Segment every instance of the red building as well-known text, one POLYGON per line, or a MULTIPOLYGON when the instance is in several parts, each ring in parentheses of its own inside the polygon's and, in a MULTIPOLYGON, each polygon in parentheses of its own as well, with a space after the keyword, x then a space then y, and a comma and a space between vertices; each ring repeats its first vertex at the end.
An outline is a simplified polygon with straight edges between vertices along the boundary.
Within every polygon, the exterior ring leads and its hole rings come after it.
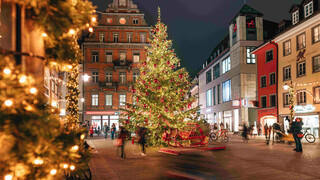
POLYGON ((140 12, 137 6, 130 0, 114 0, 108 7, 105 12, 98 14, 98 24, 83 42, 84 62, 83 73, 90 76, 89 82, 84 82, 84 91, 83 96, 84 100, 83 117, 82 121, 89 120, 92 125, 101 128, 106 122, 109 126, 114 123, 118 126, 119 122, 120 108, 125 108, 124 103, 128 102, 132 102, 132 94, 129 90, 129 84, 134 81, 139 75, 139 70, 138 65, 140 60, 146 60, 146 51, 144 47, 149 45, 148 39, 151 27, 145 21, 144 14, 140 12))
POLYGON ((263 130, 263 126, 267 123, 269 126, 278 121, 277 119, 278 115, 278 111, 277 89, 278 84, 277 79, 277 64, 278 60, 277 53, 278 49, 277 48, 277 44, 271 41, 271 42, 266 43, 261 46, 251 53, 256 55, 257 63, 257 83, 259 107, 258 112, 258 121, 262 126, 262 132, 263 130))

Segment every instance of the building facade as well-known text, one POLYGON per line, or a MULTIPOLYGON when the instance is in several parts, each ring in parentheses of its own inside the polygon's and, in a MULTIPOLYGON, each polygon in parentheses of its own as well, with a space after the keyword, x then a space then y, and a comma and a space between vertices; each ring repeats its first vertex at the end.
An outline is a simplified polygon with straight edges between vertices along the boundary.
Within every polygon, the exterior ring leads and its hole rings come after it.
POLYGON ((264 44, 258 48, 253 51, 252 54, 255 54, 257 62, 257 87, 258 91, 257 98, 259 102, 258 117, 258 124, 260 124, 260 127, 264 134, 264 128, 261 128, 266 124, 271 126, 278 121, 278 112, 277 101, 278 103, 277 96, 277 88, 278 84, 277 80, 278 74, 277 67, 278 59, 277 61, 278 55, 278 44, 272 41, 271 41, 264 44))
POLYGON ((303 128, 305 131, 308 127, 316 137, 319 137, 319 125, 320 103, 320 23, 319 0, 303 0, 299 5, 293 5, 290 11, 292 18, 292 26, 288 28, 276 37, 274 41, 279 45, 278 78, 279 83, 278 87, 279 111, 279 116, 280 122, 284 124, 284 129, 288 130, 289 126, 288 121, 285 121, 286 117, 289 116, 289 96, 288 91, 283 88, 284 85, 292 83, 295 94, 294 103, 295 117, 301 117, 304 123, 303 128))
POLYGON ((92 125, 100 129, 105 122, 109 125, 114 123, 119 127, 119 122, 120 108, 125 108, 124 102, 132 102, 132 94, 129 90, 129 83, 134 82, 139 75, 139 70, 138 65, 140 60, 146 60, 146 50, 143 48, 148 45, 148 39, 150 34, 150 28, 145 21, 144 14, 140 12, 137 6, 130 0, 113 0, 113 3, 109 4, 106 12, 99 14, 98 24, 88 38, 85 38, 82 46, 84 55, 83 73, 90 76, 89 81, 83 83, 84 89, 83 116, 83 120, 89 120, 92 125))

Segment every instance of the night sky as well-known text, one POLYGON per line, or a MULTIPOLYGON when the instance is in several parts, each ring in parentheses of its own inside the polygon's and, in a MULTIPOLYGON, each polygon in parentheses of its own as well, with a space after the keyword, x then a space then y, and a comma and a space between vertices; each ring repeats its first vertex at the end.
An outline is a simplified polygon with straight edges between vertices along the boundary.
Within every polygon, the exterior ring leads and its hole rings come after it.
MULTIPOLYGON (((162 20, 168 27, 169 38, 173 40, 173 47, 181 61, 181 65, 187 68, 191 76, 194 75, 201 69, 203 63, 209 56, 212 50, 222 39, 227 33, 229 23, 235 16, 244 4, 244 0, 132 0, 146 16, 146 20, 148 24, 154 26, 156 22, 157 14, 157 7, 160 6, 161 10, 162 20)), ((278 23, 281 19, 291 20, 289 12, 288 12, 292 4, 296 3, 300 3, 300 0, 247 0, 247 4, 264 14, 264 19, 276 22, 278 23)), ((98 11, 105 12, 105 10, 112 0, 91 0, 96 7, 98 11)))

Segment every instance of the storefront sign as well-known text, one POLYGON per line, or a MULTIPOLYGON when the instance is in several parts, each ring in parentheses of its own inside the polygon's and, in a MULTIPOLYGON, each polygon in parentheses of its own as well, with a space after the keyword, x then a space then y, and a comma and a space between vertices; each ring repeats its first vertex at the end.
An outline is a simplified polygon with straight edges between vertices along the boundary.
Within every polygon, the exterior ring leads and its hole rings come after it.
POLYGON ((98 115, 96 114, 103 115, 113 115, 116 113, 113 111, 87 111, 86 114, 91 115, 98 115))
POLYGON ((239 107, 240 105, 240 100, 233 100, 232 103, 234 107, 239 107))
POLYGON ((315 110, 317 108, 311 105, 307 105, 305 106, 296 106, 294 107, 294 111, 297 113, 302 113, 311 112, 315 110))

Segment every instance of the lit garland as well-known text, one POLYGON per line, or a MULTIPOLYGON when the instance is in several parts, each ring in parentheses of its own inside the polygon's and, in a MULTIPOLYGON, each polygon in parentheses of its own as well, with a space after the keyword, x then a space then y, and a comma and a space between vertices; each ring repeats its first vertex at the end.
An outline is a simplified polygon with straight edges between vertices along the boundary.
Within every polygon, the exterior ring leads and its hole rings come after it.
POLYGON ((153 36, 150 47, 146 47, 147 51, 147 61, 140 61, 140 75, 137 80, 133 85, 131 90, 134 95, 134 104, 126 103, 126 109, 122 109, 123 113, 122 114, 121 123, 129 130, 135 132, 139 127, 144 126, 149 130, 148 140, 148 144, 154 146, 162 146, 167 144, 162 140, 162 135, 164 131, 176 128, 184 128, 186 120, 198 120, 197 113, 198 108, 191 108, 191 104, 195 101, 196 97, 185 98, 191 86, 189 82, 189 76, 184 68, 178 69, 180 61, 172 49, 172 41, 167 39, 167 27, 160 21, 160 8, 158 22, 152 30, 153 36))

